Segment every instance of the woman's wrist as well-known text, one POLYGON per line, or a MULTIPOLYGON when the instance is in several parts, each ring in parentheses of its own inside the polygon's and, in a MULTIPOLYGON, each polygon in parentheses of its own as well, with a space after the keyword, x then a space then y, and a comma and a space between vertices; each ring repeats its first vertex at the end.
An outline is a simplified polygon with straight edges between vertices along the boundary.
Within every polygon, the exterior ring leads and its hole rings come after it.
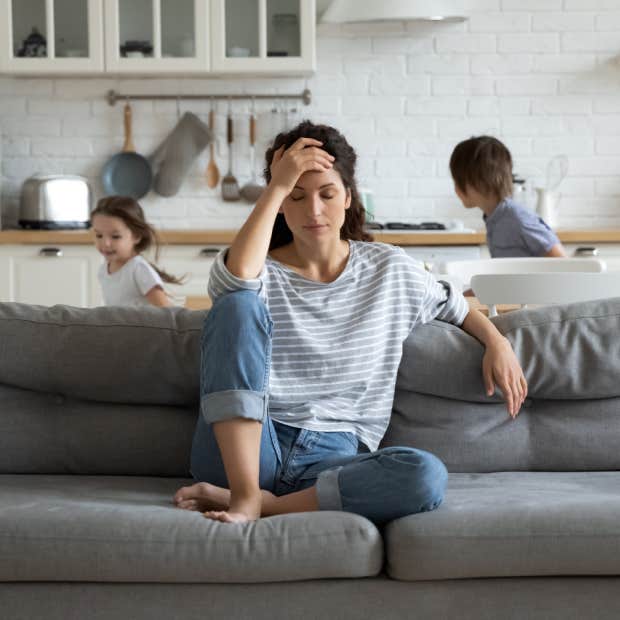
POLYGON ((256 206, 261 205, 270 206, 279 209, 283 202, 290 192, 282 186, 270 183, 262 194, 256 206))

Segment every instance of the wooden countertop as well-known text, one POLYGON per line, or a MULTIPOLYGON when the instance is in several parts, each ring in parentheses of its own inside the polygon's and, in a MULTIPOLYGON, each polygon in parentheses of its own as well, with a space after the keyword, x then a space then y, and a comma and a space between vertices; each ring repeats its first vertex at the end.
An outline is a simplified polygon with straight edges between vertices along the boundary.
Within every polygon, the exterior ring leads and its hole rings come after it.
MULTIPOLYGON (((405 232, 389 233, 374 231, 374 240, 404 246, 480 245, 485 243, 485 232, 463 233, 405 232)), ((92 231, 42 231, 20 230, 2 230, 0 234, 0 244, 56 244, 79 245, 93 243, 92 231)), ((229 245, 237 232, 233 230, 165 230, 159 232, 163 243, 179 245, 229 245)), ((561 241, 567 243, 620 243, 620 230, 562 230, 556 231, 561 241)))

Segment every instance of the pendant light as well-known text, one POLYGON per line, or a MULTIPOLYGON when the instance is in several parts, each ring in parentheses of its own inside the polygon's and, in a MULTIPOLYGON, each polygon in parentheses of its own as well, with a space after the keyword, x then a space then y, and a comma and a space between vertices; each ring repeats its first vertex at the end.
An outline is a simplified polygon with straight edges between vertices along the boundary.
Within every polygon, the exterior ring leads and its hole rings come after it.
POLYGON ((364 22, 399 21, 411 20, 426 21, 461 22, 466 20, 463 0, 371 0, 367 1, 353 0, 333 0, 322 16, 321 23, 341 23, 364 22))

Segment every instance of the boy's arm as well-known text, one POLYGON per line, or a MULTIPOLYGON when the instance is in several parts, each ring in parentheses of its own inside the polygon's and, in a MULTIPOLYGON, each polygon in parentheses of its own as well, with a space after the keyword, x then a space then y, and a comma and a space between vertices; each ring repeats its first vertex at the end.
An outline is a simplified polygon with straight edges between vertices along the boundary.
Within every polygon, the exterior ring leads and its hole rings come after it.
POLYGON ((470 310, 460 327, 481 342, 486 349, 483 359, 482 368, 484 384, 488 395, 492 396, 496 384, 503 394, 509 414, 515 419, 527 394, 527 383, 520 365, 510 343, 497 329, 489 319, 477 310, 470 310))
POLYGON ((558 244, 553 245, 549 251, 544 254, 544 257, 567 257, 566 251, 561 243, 556 243, 558 244))

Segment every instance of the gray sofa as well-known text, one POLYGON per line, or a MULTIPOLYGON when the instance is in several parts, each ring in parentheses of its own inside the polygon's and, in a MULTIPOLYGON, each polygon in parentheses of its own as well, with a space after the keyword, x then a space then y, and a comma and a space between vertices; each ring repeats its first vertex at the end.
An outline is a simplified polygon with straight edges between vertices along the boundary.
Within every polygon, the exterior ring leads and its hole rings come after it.
POLYGON ((87 309, 0 304, 0 617, 4 619, 275 619, 446 618, 471 619, 603 619, 620 617, 620 375, 620 299, 513 312, 494 320, 513 343, 531 387, 523 412, 512 422, 499 397, 485 397, 480 374, 482 348, 460 329, 436 321, 414 331, 405 344, 391 423, 383 445, 410 444, 433 452, 445 461, 451 474, 445 501, 437 511, 402 518, 379 530, 366 519, 349 513, 323 512, 272 517, 239 527, 217 523, 171 505, 173 492, 188 481, 190 446, 197 414, 199 338, 204 313, 182 310, 111 308, 87 309))

